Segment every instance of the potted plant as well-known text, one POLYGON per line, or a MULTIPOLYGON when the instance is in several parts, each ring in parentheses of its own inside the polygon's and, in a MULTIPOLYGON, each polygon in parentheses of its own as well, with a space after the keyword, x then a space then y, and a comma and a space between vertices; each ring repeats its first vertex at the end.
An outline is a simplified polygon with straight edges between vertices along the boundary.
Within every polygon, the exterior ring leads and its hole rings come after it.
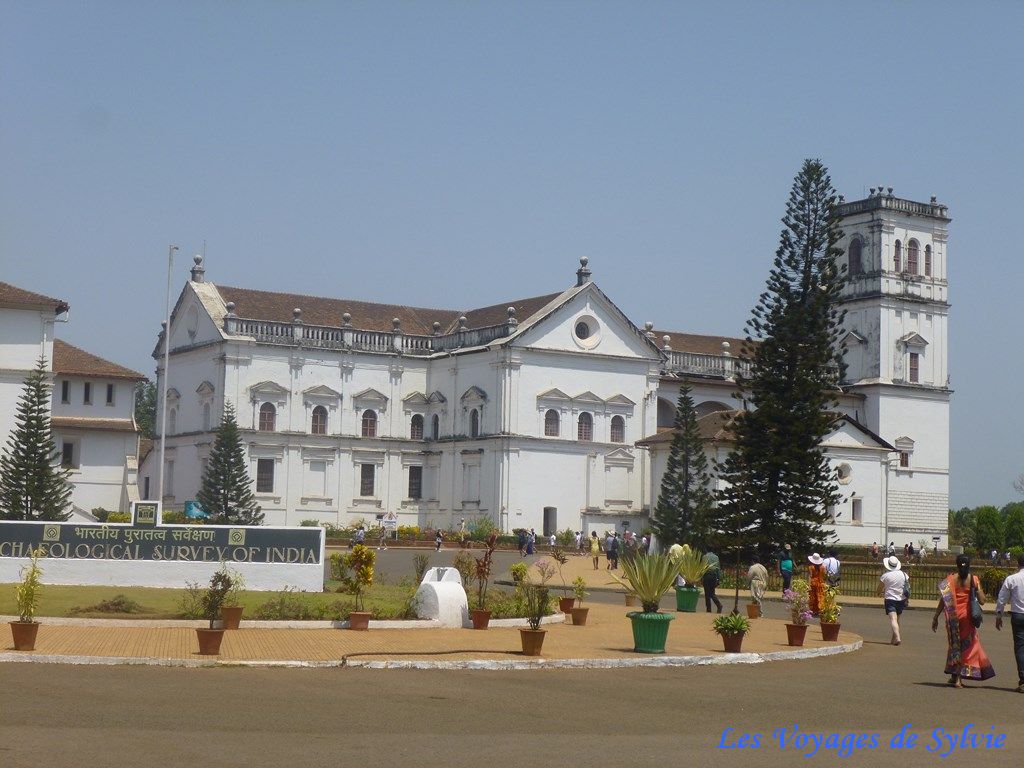
POLYGON ((685 546, 675 559, 678 574, 686 583, 682 586, 675 586, 677 611, 684 612, 695 612, 700 592, 699 586, 709 566, 700 552, 685 546))
POLYGON ((750 627, 749 619, 736 613, 729 614, 716 616, 712 626, 713 630, 721 636, 723 640, 725 653, 737 653, 741 652, 743 637, 750 627))
POLYGON ((211 578, 209 586, 203 595, 201 600, 203 616, 209 623, 208 628, 196 628, 199 647, 199 654, 204 655, 215 655, 219 654, 225 628, 215 628, 213 624, 221 618, 221 609, 232 585, 232 580, 225 570, 218 570, 211 578))
POLYGON ((613 574, 613 578, 641 601, 642 611, 633 611, 626 615, 631 619, 636 653, 663 653, 670 621, 675 618, 672 614, 658 612, 660 599, 672 586, 678 572, 678 565, 667 554, 633 556, 622 561, 625 580, 613 574))
POLYGON ((548 598, 548 588, 544 585, 527 584, 522 587, 527 603, 527 614, 528 628, 520 628, 521 641, 523 654, 529 656, 540 656, 546 630, 540 629, 541 622, 547 610, 548 598))
POLYGON ((750 602, 746 604, 747 615, 749 619, 756 619, 762 617, 761 605, 756 602, 750 602))
POLYGON ((239 630, 243 609, 241 602, 241 594, 245 588, 245 581, 241 573, 222 564, 221 570, 231 578, 231 586, 221 608, 221 615, 224 630, 239 630))
POLYGON ((39 625, 35 618, 40 598, 42 570, 37 563, 43 552, 38 548, 31 552, 28 564, 20 570, 21 582, 15 587, 17 609, 19 613, 19 620, 10 622, 15 651, 34 651, 39 625))
POLYGON ((509 571, 514 583, 517 584, 523 583, 526 579, 528 575, 529 567, 525 562, 518 562, 509 567, 509 571))
POLYGON ((559 600, 559 611, 564 614, 569 614, 572 609, 575 602, 575 598, 569 596, 569 588, 566 583, 563 570, 563 566, 568 562, 568 558, 561 547, 556 546, 551 549, 550 555, 557 565, 557 570, 563 585, 562 588, 563 595, 559 600))
POLYGON ((487 541, 487 548, 482 558, 475 558, 475 573, 478 585, 477 594, 477 607, 471 611, 471 617, 474 629, 482 630, 488 628, 491 612, 486 606, 486 599, 492 565, 492 556, 496 545, 497 533, 492 533, 487 541))
POLYGON ((809 607, 809 586, 807 581, 803 579, 794 579, 791 584, 791 588, 783 592, 783 602, 787 604, 792 621, 786 625, 789 646, 803 646, 808 622, 812 617, 809 607))
POLYGON ((838 602, 838 589, 832 586, 826 586, 822 603, 819 613, 823 641, 837 641, 840 627, 839 619, 842 609, 838 602))
POLYGON ((361 544, 355 544, 350 553, 344 556, 345 573, 342 580, 345 591, 354 597, 354 610, 349 613, 349 629, 366 631, 372 613, 365 611, 364 593, 366 588, 372 585, 375 559, 375 554, 373 550, 361 544))
POLYGON ((578 626, 582 626, 586 624, 589 608, 582 606, 583 600, 589 594, 585 589, 586 584, 583 577, 579 576, 572 582, 572 588, 574 593, 575 605, 570 609, 572 624, 578 626))

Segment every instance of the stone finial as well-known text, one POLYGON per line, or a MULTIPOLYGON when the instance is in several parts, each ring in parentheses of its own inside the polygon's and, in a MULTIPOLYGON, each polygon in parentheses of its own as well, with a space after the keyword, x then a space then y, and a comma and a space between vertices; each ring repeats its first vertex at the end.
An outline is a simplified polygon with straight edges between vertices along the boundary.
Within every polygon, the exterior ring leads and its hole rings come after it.
POLYGON ((161 326, 162 332, 166 330, 167 326, 167 322, 165 321, 161 321, 161 326))
POLYGON ((203 266, 203 256, 197 253, 193 258, 194 265, 191 269, 191 282, 200 283, 204 282, 204 276, 205 270, 203 266))
POLYGON ((393 331, 398 332, 401 330, 401 322, 400 318, 396 317, 392 319, 393 331))
POLYGON ((463 330, 463 331, 467 329, 467 319, 465 315, 461 315, 458 320, 458 324, 459 330, 463 330))
POLYGON ((438 336, 441 335, 441 323, 435 320, 432 325, 433 333, 434 336, 438 336))
POLYGON ((351 317, 350 313, 346 312, 342 316, 342 323, 343 327, 348 327, 351 321, 351 317))
POLYGON ((662 337, 663 344, 662 347, 663 351, 671 351, 672 349, 670 342, 672 338, 667 334, 662 337))
POLYGON ((579 260, 581 266, 577 271, 577 286, 581 286, 588 282, 590 282, 592 273, 588 266, 589 262, 588 257, 581 257, 579 260))
POLYGON ((302 309, 297 307, 292 310, 293 323, 302 323, 302 309))
POLYGON ((893 187, 888 187, 886 188, 887 194, 890 198, 891 197, 893 196, 893 187))
POLYGON ((731 355, 731 345, 729 341, 724 341, 721 343, 722 355, 727 357, 731 355))
POLYGON ((508 320, 507 321, 508 326, 514 326, 518 324, 516 317, 516 310, 514 306, 509 306, 506 311, 508 320))
POLYGON ((873 197, 875 196, 876 188, 872 187, 869 191, 869 197, 873 197))
POLYGON ((930 197, 930 203, 934 205, 935 204, 937 204, 937 196, 934 195, 930 197))
POLYGON ((227 316, 231 317, 235 316, 235 310, 236 306, 234 302, 230 301, 225 304, 227 316))
POLYGON ((644 325, 645 332, 645 336, 652 339, 656 337, 653 331, 654 323, 650 321, 646 321, 644 325))

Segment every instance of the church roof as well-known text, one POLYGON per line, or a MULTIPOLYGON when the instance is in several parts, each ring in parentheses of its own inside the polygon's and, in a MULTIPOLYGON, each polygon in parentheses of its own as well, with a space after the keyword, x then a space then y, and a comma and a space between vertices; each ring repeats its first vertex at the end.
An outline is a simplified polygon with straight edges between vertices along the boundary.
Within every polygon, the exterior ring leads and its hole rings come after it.
POLYGON ((56 315, 69 310, 68 302, 23 289, 8 283, 0 281, 0 306, 31 308, 53 308, 56 315))
POLYGON ((517 319, 521 322, 534 314, 560 295, 559 293, 508 301, 481 308, 462 310, 427 308, 258 290, 217 285, 217 289, 225 303, 233 301, 235 315, 244 318, 283 322, 291 322, 294 308, 302 309, 302 321, 307 324, 337 327, 343 324, 342 316, 347 312, 350 316, 350 324, 357 329, 388 332, 393 331, 393 318, 399 318, 402 332, 419 335, 430 335, 434 333, 433 322, 439 322, 442 334, 457 330, 460 316, 465 316, 467 328, 478 328, 502 324, 508 320, 507 307, 515 306, 517 319))
POLYGON ((53 345, 53 353, 52 370, 56 375, 93 377, 139 380, 146 379, 145 375, 94 355, 59 339, 55 339, 53 345))
POLYGON ((655 335, 653 340, 658 347, 662 349, 664 342, 663 337, 667 335, 670 337, 669 343, 673 351, 715 355, 721 355, 723 351, 722 342, 728 342, 730 355, 736 357, 740 355, 743 347, 747 342, 744 338, 712 335, 704 335, 684 333, 672 331, 652 330, 655 335))

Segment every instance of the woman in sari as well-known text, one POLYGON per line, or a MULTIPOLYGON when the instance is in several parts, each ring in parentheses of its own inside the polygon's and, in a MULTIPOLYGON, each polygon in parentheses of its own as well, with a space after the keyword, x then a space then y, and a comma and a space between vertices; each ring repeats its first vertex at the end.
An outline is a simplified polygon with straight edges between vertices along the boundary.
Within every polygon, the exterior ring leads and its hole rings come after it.
POLYGON ((986 599, 978 579, 970 571, 970 558, 964 554, 956 558, 957 571, 939 583, 940 597, 932 624, 932 632, 937 631, 940 616, 945 616, 948 646, 945 672, 950 675, 949 685, 959 688, 963 688, 962 679, 984 680, 995 676, 993 668, 981 645, 977 630, 971 621, 970 596, 972 584, 980 604, 984 604, 986 599))
POLYGON ((809 564, 810 588, 808 597, 809 599, 809 610, 814 616, 818 616, 823 603, 825 582, 825 569, 823 563, 823 559, 817 552, 808 557, 809 564))

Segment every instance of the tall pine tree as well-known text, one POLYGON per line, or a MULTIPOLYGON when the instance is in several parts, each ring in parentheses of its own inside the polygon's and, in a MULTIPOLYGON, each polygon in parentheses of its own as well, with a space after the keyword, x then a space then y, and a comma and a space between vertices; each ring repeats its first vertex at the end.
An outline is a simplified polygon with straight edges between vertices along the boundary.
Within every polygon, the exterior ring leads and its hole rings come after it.
POLYGON ((257 504, 251 486, 251 481, 246 465, 245 451, 239 434, 234 408, 231 403, 226 403, 223 419, 217 432, 197 499, 211 518, 210 523, 250 526, 262 524, 264 516, 257 504))
POLYGON ((51 432, 50 407, 50 386, 46 377, 46 360, 41 358, 26 380, 24 389, 16 410, 16 425, 0 458, 0 520, 23 520, 65 521, 70 517, 72 487, 68 480, 71 470, 59 467, 60 454, 57 450, 51 432))
POLYGON ((706 549, 713 501, 708 470, 708 461, 699 429, 690 387, 684 383, 680 388, 674 424, 674 435, 665 473, 662 478, 660 493, 651 525, 663 546, 686 543, 699 550, 706 549))
POLYGON ((841 254, 837 195, 826 169, 819 160, 806 160, 794 181, 784 217, 780 243, 767 284, 747 325, 743 356, 750 361, 750 374, 736 379, 745 410, 734 422, 735 448, 718 472, 729 485, 718 496, 722 514, 720 529, 729 535, 752 534, 762 551, 785 542, 801 551, 819 546, 827 540, 828 507, 840 502, 838 487, 821 442, 834 426, 838 392, 844 369, 839 340, 842 315, 837 305, 846 276, 836 261, 841 254))

